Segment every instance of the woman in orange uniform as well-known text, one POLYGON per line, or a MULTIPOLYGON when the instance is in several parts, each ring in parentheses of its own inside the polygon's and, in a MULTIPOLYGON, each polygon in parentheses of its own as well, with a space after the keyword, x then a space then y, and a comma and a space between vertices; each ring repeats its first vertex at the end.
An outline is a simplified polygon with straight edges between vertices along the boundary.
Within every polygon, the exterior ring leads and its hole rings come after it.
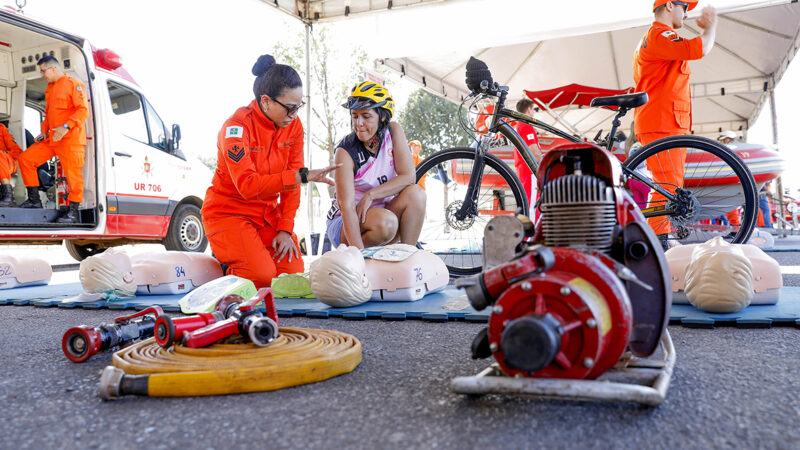
POLYGON ((13 137, 5 126, 6 125, 0 124, 0 207, 14 207, 13 194, 12 187, 10 183, 11 174, 16 173, 16 160, 22 152, 21 148, 16 143, 13 137))
POLYGON ((227 273, 251 280, 258 287, 268 287, 278 274, 303 272, 304 268, 296 236, 293 231, 295 214, 300 202, 300 184, 315 181, 334 185, 333 181, 326 176, 335 166, 310 171, 303 166, 303 127, 297 115, 302 105, 302 81, 294 68, 276 63, 271 55, 261 55, 253 67, 255 99, 247 106, 238 109, 224 124, 218 135, 218 153, 217 166, 211 186, 207 191, 202 210, 203 222, 212 250, 219 261, 228 266, 227 273))

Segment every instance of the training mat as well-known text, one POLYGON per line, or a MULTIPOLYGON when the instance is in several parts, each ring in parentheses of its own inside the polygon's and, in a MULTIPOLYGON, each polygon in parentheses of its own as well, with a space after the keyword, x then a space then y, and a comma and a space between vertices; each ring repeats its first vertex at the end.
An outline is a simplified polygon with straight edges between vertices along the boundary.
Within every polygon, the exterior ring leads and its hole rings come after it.
POLYGON ((800 287, 782 287, 780 295, 780 299, 776 305, 751 305, 737 312, 722 314, 705 312, 690 305, 672 305, 670 316, 670 323, 692 328, 711 328, 715 326, 737 326, 741 328, 768 328, 775 325, 792 325, 800 327, 800 287))
MULTIPOLYGON (((281 317, 302 316, 317 318, 327 318, 331 317, 361 320, 372 318, 391 320, 419 319, 433 321, 463 320, 477 322, 488 322, 489 310, 478 312, 471 307, 465 297, 463 291, 452 286, 447 287, 413 302, 368 302, 351 308, 333 308, 314 299, 302 298, 283 298, 275 299, 277 312, 281 317)), ((46 307, 97 309, 101 308, 142 310, 152 306, 161 306, 165 311, 180 312, 179 301, 183 295, 165 295, 139 296, 111 301, 71 302, 67 300, 83 292, 80 282, 68 284, 29 287, 0 291, 0 304, 27 305, 46 307)))
POLYGON ((796 236, 792 236, 784 238, 775 237, 774 242, 774 247, 767 249, 763 249, 764 252, 787 252, 800 251, 800 237, 796 236))
MULTIPOLYGON (((471 307, 464 296, 463 291, 452 286, 448 286, 442 290, 426 296, 422 299, 414 302, 369 302, 351 308, 333 308, 314 299, 301 298, 297 299, 285 298, 275 299, 278 314, 283 317, 300 316, 325 319, 325 318, 401 320, 414 319, 433 321, 463 320, 471 322, 488 322, 490 310, 476 311, 471 307)), ((753 305, 735 313, 719 314, 704 312, 690 305, 671 305, 670 324, 696 328, 712 328, 716 326, 737 326, 743 328, 767 328, 773 326, 800 326, 800 287, 782 287, 780 301, 774 305, 753 305)), ((141 310, 153 306, 161 306, 165 311, 180 312, 178 301, 183 295, 167 295, 139 296, 127 299, 78 303, 71 303, 64 301, 83 292, 80 283, 25 287, 0 291, 0 304, 27 305, 48 307, 97 309, 101 308, 141 310)))
POLYGON ((35 300, 41 300, 62 299, 66 297, 75 296, 85 292, 80 282, 68 283, 54 284, 19 287, 10 289, 0 290, 0 304, 9 304, 26 305, 35 300))

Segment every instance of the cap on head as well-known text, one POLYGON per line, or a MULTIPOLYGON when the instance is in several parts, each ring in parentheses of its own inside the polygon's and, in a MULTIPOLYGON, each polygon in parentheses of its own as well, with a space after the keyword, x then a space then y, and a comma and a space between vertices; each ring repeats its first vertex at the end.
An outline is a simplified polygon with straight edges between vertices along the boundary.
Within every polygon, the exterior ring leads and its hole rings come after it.
POLYGON ((352 88, 350 95, 347 100, 342 106, 347 109, 365 109, 382 108, 389 112, 389 118, 393 117, 394 107, 394 102, 388 91, 382 85, 369 81, 363 81, 352 88))
MULTIPOLYGON (((681 0, 678 2, 688 4, 687 12, 693 10, 697 5, 699 0, 681 0)), ((672 2, 676 0, 655 0, 653 6, 653 11, 660 6, 661 6, 672 2)))
POLYGON ((737 134, 733 131, 729 130, 726 130, 719 135, 717 139, 721 140, 725 138, 735 139, 737 138, 737 134))

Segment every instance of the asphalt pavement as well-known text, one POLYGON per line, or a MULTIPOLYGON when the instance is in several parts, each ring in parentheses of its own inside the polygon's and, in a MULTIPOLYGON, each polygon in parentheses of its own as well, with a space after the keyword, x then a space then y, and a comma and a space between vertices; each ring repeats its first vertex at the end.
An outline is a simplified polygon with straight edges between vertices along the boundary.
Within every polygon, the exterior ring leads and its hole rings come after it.
MULTIPOLYGON (((111 354, 98 354, 84 364, 69 363, 60 350, 60 339, 65 329, 79 324, 98 325, 121 315, 119 311, 1 306, 0 311, 0 421, 0 448, 116 448, 497 448, 800 448, 800 332, 797 328, 743 329, 723 327, 707 330, 669 326, 678 358, 666 400, 659 408, 631 404, 557 401, 491 395, 471 399, 448 391, 452 377, 475 374, 492 361, 470 359, 470 341, 484 324, 401 321, 281 318, 281 326, 335 329, 355 335, 363 344, 363 362, 351 373, 318 383, 270 392, 212 397, 174 398, 127 397, 107 403, 96 396, 100 371, 111 362, 111 354)), ((782 265, 800 265, 798 253, 772 253, 782 265)), ((784 275, 785 285, 800 286, 800 275, 784 275)))

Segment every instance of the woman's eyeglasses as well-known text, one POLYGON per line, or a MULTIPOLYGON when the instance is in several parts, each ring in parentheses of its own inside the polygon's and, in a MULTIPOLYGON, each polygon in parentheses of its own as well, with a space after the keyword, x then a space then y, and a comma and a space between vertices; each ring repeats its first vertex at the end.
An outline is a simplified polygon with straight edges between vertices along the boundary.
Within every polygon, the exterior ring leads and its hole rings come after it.
POLYGON ((291 116, 296 115, 301 108, 305 105, 305 102, 302 102, 296 105, 291 106, 291 107, 284 104, 276 99, 271 99, 286 109, 287 115, 291 116))

